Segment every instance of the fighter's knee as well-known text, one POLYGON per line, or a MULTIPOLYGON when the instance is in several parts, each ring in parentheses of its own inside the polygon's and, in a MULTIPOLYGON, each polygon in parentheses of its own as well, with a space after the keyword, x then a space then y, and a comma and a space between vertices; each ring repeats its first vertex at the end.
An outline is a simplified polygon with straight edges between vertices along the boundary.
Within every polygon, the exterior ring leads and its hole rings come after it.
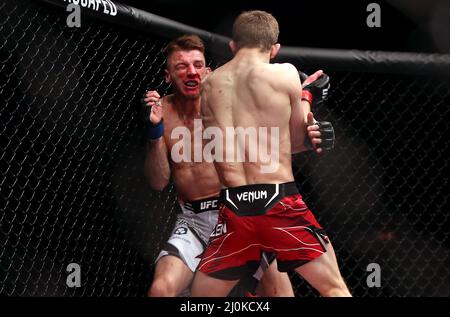
POLYGON ((289 277, 286 273, 282 273, 277 271, 270 274, 265 274, 261 280, 257 291, 258 294, 264 294, 261 296, 276 297, 293 297, 294 293, 289 277))
POLYGON ((176 294, 176 290, 175 283, 169 279, 165 278, 159 278, 154 280, 150 288, 147 293, 148 297, 174 297, 178 294, 176 294))
POLYGON ((349 291, 347 286, 342 278, 338 279, 331 284, 320 292, 322 296, 327 297, 351 297, 351 295, 349 291))

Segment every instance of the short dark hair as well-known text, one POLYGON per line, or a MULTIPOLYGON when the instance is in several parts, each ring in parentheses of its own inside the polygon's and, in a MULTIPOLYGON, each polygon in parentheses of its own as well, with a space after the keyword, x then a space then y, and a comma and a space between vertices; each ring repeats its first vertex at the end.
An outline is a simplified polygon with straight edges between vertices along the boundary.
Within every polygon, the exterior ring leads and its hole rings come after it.
POLYGON ((203 42, 199 36, 192 34, 188 35, 184 35, 177 38, 173 40, 167 44, 163 51, 167 59, 168 59, 173 52, 180 51, 198 50, 204 54, 205 50, 205 47, 203 42))
POLYGON ((277 20, 269 13, 264 11, 255 10, 253 11, 247 11, 240 14, 236 19, 233 25, 232 39, 237 45, 238 49, 244 47, 255 48, 259 48, 263 51, 268 51, 278 41, 279 29, 277 20))

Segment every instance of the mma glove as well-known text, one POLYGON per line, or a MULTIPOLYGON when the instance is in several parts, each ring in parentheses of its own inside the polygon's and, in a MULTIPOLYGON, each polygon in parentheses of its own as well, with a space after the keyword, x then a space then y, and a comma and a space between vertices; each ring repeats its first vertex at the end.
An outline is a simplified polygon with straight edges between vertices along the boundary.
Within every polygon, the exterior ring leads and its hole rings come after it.
MULTIPOLYGON (((323 102, 327 99, 330 86, 330 80, 329 76, 324 73, 314 81, 309 83, 302 87, 302 92, 301 99, 309 102, 312 107, 323 102)), ((335 135, 333 126, 331 122, 325 121, 314 121, 319 127, 319 131, 321 134, 322 143, 316 145, 328 151, 334 148, 335 139, 335 135)), ((308 136, 305 140, 305 146, 310 149, 314 149, 313 148, 311 141, 308 136)), ((299 72, 302 83, 308 78, 308 75, 300 71, 299 72)))
MULTIPOLYGON (((328 96, 328 92, 330 87, 330 80, 329 76, 324 73, 314 81, 307 84, 302 87, 302 94, 301 99, 309 102, 312 107, 319 103, 320 103, 326 100, 328 96)), ((299 73, 302 83, 305 82, 308 77, 308 75, 300 71, 299 73)))
MULTIPOLYGON (((334 148, 335 140, 335 136, 334 129, 331 123, 332 122, 324 121, 317 121, 315 124, 319 126, 319 131, 321 134, 320 139, 321 137, 322 142, 319 144, 317 144, 317 147, 321 148, 326 151, 332 150, 334 148)), ((306 147, 310 149, 313 149, 311 142, 309 137, 307 137, 305 143, 306 147)))

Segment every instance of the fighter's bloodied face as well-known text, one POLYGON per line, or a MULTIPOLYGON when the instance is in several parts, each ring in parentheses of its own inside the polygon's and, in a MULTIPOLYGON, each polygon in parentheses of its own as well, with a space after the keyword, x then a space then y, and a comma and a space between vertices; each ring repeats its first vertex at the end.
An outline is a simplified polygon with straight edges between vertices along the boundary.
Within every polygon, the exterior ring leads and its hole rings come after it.
POLYGON ((197 98, 200 94, 200 84, 203 77, 207 72, 207 69, 205 65, 205 57, 199 50, 192 50, 190 51, 174 51, 169 57, 167 62, 166 77, 166 82, 172 83, 176 91, 189 98, 197 98))

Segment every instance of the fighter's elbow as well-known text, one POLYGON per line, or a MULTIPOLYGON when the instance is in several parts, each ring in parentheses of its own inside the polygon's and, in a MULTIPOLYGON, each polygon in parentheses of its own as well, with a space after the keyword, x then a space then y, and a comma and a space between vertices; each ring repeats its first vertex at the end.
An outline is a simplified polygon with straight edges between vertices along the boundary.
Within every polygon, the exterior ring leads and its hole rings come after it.
POLYGON ((157 173, 153 170, 149 169, 145 169, 144 173, 146 178, 149 185, 152 190, 161 191, 168 185, 170 176, 170 172, 167 176, 165 173, 157 173))
POLYGON ((163 191, 164 189, 167 185, 168 184, 164 184, 160 183, 161 184, 151 184, 150 186, 152 190, 159 191, 163 191))
POLYGON ((295 146, 291 147, 291 152, 293 155, 296 154, 307 151, 308 149, 303 145, 297 145, 299 146, 295 146))
POLYGON ((291 143, 291 152, 292 154, 296 154, 302 152, 304 152, 306 149, 304 144, 299 142, 291 143))
POLYGON ((156 180, 148 179, 149 183, 151 189, 157 191, 161 191, 165 189, 169 182, 168 179, 156 180))

